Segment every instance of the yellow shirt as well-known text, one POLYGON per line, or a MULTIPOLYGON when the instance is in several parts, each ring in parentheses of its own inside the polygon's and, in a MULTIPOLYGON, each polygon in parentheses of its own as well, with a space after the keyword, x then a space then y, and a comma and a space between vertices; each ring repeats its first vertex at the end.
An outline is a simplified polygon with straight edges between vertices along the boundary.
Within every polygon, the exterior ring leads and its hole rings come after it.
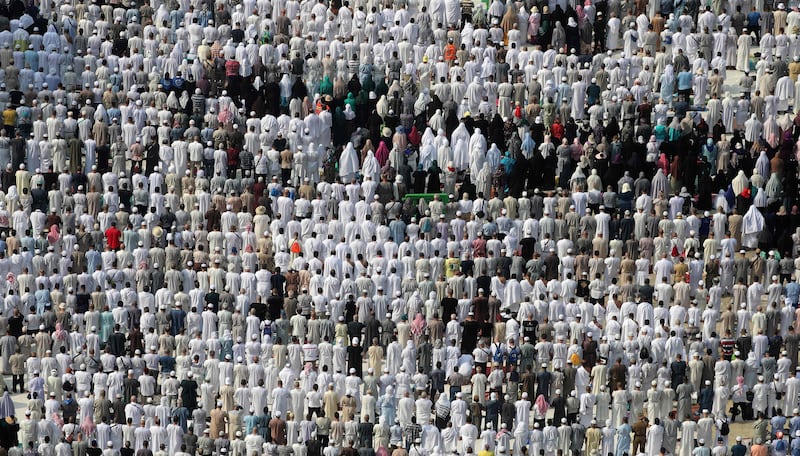
POLYGON ((4 126, 9 126, 13 127, 16 126, 16 111, 10 108, 3 111, 2 116, 3 114, 3 122, 4 126))
POLYGON ((448 258, 445 262, 445 274, 446 278, 450 278, 454 276, 459 269, 460 271, 460 259, 456 258, 448 258))

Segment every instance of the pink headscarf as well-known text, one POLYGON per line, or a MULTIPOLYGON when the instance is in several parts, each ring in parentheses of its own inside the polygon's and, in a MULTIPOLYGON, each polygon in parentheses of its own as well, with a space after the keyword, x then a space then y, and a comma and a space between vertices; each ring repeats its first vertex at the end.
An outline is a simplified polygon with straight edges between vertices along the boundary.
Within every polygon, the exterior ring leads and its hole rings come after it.
POLYGON ((541 416, 545 415, 549 407, 549 405, 546 400, 544 396, 541 393, 536 399, 534 405, 541 416))
POLYGON ((665 174, 669 174, 669 162, 667 157, 665 153, 661 153, 659 158, 657 162, 657 167, 662 169, 664 173, 665 174))
MULTIPOLYGON (((584 11, 583 6, 579 5, 575 8, 578 19, 578 23, 579 25, 583 25, 583 24, 586 19, 586 15, 584 11)), ((589 6, 588 3, 587 1, 587 6, 589 6)))
POLYGON ((61 324, 62 323, 56 323, 56 329, 53 336, 55 341, 56 340, 60 341, 64 341, 68 338, 68 333, 64 330, 61 324))
POLYGON ((414 334, 417 335, 421 334, 425 327, 426 323, 424 318, 421 313, 417 313, 415 319, 413 320, 411 329, 414 334))
POLYGON ((384 141, 381 141, 375 154, 375 158, 377 159, 380 166, 382 167, 388 162, 389 156, 389 151, 384 141))
POLYGON ((89 436, 93 434, 96 428, 96 426, 91 416, 87 415, 81 424, 81 430, 84 436, 89 436))
POLYGON ((219 122, 222 124, 225 124, 232 120, 233 117, 227 107, 223 107, 220 111, 217 117, 219 122))
POLYGON ((60 233, 57 225, 56 224, 52 224, 49 229, 47 236, 47 239, 50 244, 55 244, 60 238, 60 233))

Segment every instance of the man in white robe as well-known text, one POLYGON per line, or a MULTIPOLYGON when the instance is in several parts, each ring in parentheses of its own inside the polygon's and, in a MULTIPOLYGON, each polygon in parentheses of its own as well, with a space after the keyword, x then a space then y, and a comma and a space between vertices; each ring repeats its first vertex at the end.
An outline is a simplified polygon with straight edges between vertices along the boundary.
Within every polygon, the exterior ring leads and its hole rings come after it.
POLYGON ((709 416, 709 410, 703 410, 703 416, 697 422, 697 439, 700 440, 701 439, 707 442, 712 441, 713 437, 715 423, 713 418, 709 416))
POLYGON ((646 456, 655 456, 659 455, 662 444, 663 443, 664 429, 661 425, 659 419, 655 419, 654 424, 648 428, 646 435, 645 452, 646 456))
POLYGON ((736 70, 741 71, 749 70, 749 59, 752 42, 752 38, 748 31, 743 31, 737 40, 737 51, 736 70))
POLYGON ((623 36, 624 45, 623 45, 625 57, 630 58, 638 52, 638 44, 639 36, 634 23, 631 23, 629 30, 626 31, 623 36))
POLYGON ((797 81, 795 84, 795 88, 794 92, 795 96, 793 102, 793 106, 796 107, 800 106, 800 79, 799 77, 797 81))
POLYGON ((735 126, 735 114, 737 105, 736 100, 733 99, 730 93, 727 93, 723 102, 723 123, 726 129, 726 133, 732 133, 735 126))
POLYGON ((775 91, 776 103, 778 112, 784 112, 788 111, 790 105, 794 99, 795 95, 795 88, 793 82, 789 76, 784 76, 779 78, 776 84, 775 91))
POLYGON ((454 428, 460 429, 466 422, 467 403, 463 399, 462 393, 456 393, 456 399, 451 402, 451 419, 453 423, 454 428))
POLYGON ((611 17, 608 21, 607 25, 606 48, 610 51, 617 50, 620 46, 620 34, 621 22, 614 12, 611 17))
POLYGON ((695 447, 695 432, 697 427, 697 423, 690 419, 685 419, 681 424, 681 440, 678 452, 678 456, 692 456, 692 453, 695 447))
POLYGON ((585 393, 580 396, 580 406, 579 413, 581 425, 582 425, 588 428, 590 426, 591 422, 594 417, 594 409, 596 401, 596 396, 591 392, 591 388, 587 388, 585 393))
POLYGON ((451 26, 456 26, 460 22, 461 18, 461 4, 459 0, 445 0, 444 3, 445 9, 445 13, 446 25, 451 26))
POLYGON ((578 80, 572 84, 572 92, 571 109, 573 118, 577 121, 583 120, 585 117, 586 91, 587 87, 586 83, 579 74, 578 76, 578 80))
POLYGON ((528 395, 526 392, 522 394, 522 398, 515 403, 516 415, 516 424, 518 429, 523 430, 527 430, 529 424, 531 405, 531 403, 528 399, 528 395))

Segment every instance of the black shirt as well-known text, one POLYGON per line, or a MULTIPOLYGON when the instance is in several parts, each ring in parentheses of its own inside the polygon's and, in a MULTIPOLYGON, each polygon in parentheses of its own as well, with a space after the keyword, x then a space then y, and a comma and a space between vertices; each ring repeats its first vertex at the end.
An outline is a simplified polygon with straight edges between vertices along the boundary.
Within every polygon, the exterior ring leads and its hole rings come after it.
POLYGON ((180 385, 181 391, 181 399, 184 407, 190 410, 197 408, 197 392, 198 386, 197 382, 191 379, 187 379, 182 381, 180 385))
POLYGON ((16 447, 19 443, 18 439, 19 425, 15 422, 12 424, 10 424, 4 420, 0 420, 0 447, 5 448, 9 448, 16 447))
POLYGON ((737 340, 736 345, 739 352, 744 354, 749 353, 752 347, 752 338, 748 336, 742 336, 737 340))
POLYGON ((47 212, 48 202, 47 192, 41 187, 38 187, 31 190, 32 203, 34 210, 39 209, 45 213, 47 212))
POLYGON ((205 295, 205 302, 212 305, 214 310, 218 309, 219 301, 219 294, 214 291, 211 291, 205 295))
POLYGON ((531 237, 527 237, 520 240, 520 245, 522 249, 522 257, 527 260, 532 259, 535 249, 536 240, 531 237))
POLYGON ((523 333, 523 337, 529 337, 531 341, 536 340, 536 331, 539 323, 535 320, 523 320, 522 323, 523 333))
MULTIPOLYGON (((85 293, 80 293, 76 295, 76 312, 80 314, 80 313, 84 313, 89 310, 90 295, 85 293)), ((9 324, 12 322, 9 320, 9 324)))
MULTIPOLYGON (((268 309, 266 304, 260 302, 256 302, 251 305, 251 309, 255 309, 255 315, 262 321, 266 320, 267 314, 268 309)), ((278 313, 278 315, 280 311, 280 307, 278 313)), ((280 306, 280 302, 278 305, 280 306)))
POLYGON ((670 366, 672 374, 672 385, 678 385, 683 383, 685 379, 686 369, 686 361, 674 361, 670 366))
MULTIPOLYGON (((347 329, 348 335, 351 339, 355 337, 360 337, 363 329, 364 329, 365 325, 357 320, 352 320, 347 323, 347 329)), ((370 342, 372 341, 367 341, 370 342)))
POLYGON ((244 31, 241 29, 235 29, 231 30, 231 37, 233 42, 238 44, 239 43, 243 41, 244 37, 244 31))
POLYGON ((8 320, 9 330, 9 334, 15 337, 19 337, 23 334, 24 318, 22 315, 16 316, 12 316, 8 320))
POLYGON ((267 303, 269 318, 274 321, 280 318, 283 307, 283 299, 281 296, 273 295, 268 298, 267 303))
POLYGON ((322 449, 320 441, 316 439, 312 439, 306 442, 307 450, 307 456, 321 456, 321 451, 322 449))
POLYGON ((277 290, 278 296, 283 297, 284 295, 284 290, 286 279, 282 274, 275 274, 270 277, 270 283, 272 288, 277 290))
POLYGON ((456 313, 456 309, 458 300, 454 298, 450 297, 445 297, 447 298, 442 299, 441 303, 442 307, 442 316, 448 318, 452 314, 456 313))
POLYGON ((461 348, 462 353, 472 353, 472 352, 476 346, 478 338, 478 334, 480 327, 479 322, 475 321, 466 321, 461 324, 463 324, 463 328, 461 348))
POLYGON ((577 297, 586 298, 589 296, 589 281, 584 279, 582 279, 578 281, 577 286, 576 293, 575 293, 577 297))
POLYGON ((358 345, 351 345, 347 347, 348 361, 348 369, 355 369, 355 374, 360 377, 362 376, 362 363, 362 347, 358 345))
POLYGON ((737 444, 731 447, 731 456, 745 456, 745 455, 747 451, 747 447, 741 443, 737 443, 737 444))
POLYGON ((652 302, 652 297, 654 292, 654 288, 650 285, 644 285, 639 287, 638 292, 640 294, 641 298, 644 302, 652 302))
POLYGON ((110 353, 116 356, 121 356, 124 354, 125 344, 125 336, 119 332, 114 332, 109 338, 107 346, 108 346, 110 353))

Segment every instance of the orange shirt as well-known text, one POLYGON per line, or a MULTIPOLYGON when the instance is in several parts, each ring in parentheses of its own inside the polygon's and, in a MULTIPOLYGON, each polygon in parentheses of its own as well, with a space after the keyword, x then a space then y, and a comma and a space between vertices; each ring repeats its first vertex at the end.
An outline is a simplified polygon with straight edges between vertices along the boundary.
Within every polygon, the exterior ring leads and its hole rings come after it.
POLYGON ((752 445, 750 451, 750 455, 753 456, 767 456, 768 453, 767 448, 765 445, 752 445))
POLYGON ((455 61, 456 57, 456 48, 454 44, 449 44, 445 46, 444 53, 444 60, 448 62, 451 62, 455 61))

